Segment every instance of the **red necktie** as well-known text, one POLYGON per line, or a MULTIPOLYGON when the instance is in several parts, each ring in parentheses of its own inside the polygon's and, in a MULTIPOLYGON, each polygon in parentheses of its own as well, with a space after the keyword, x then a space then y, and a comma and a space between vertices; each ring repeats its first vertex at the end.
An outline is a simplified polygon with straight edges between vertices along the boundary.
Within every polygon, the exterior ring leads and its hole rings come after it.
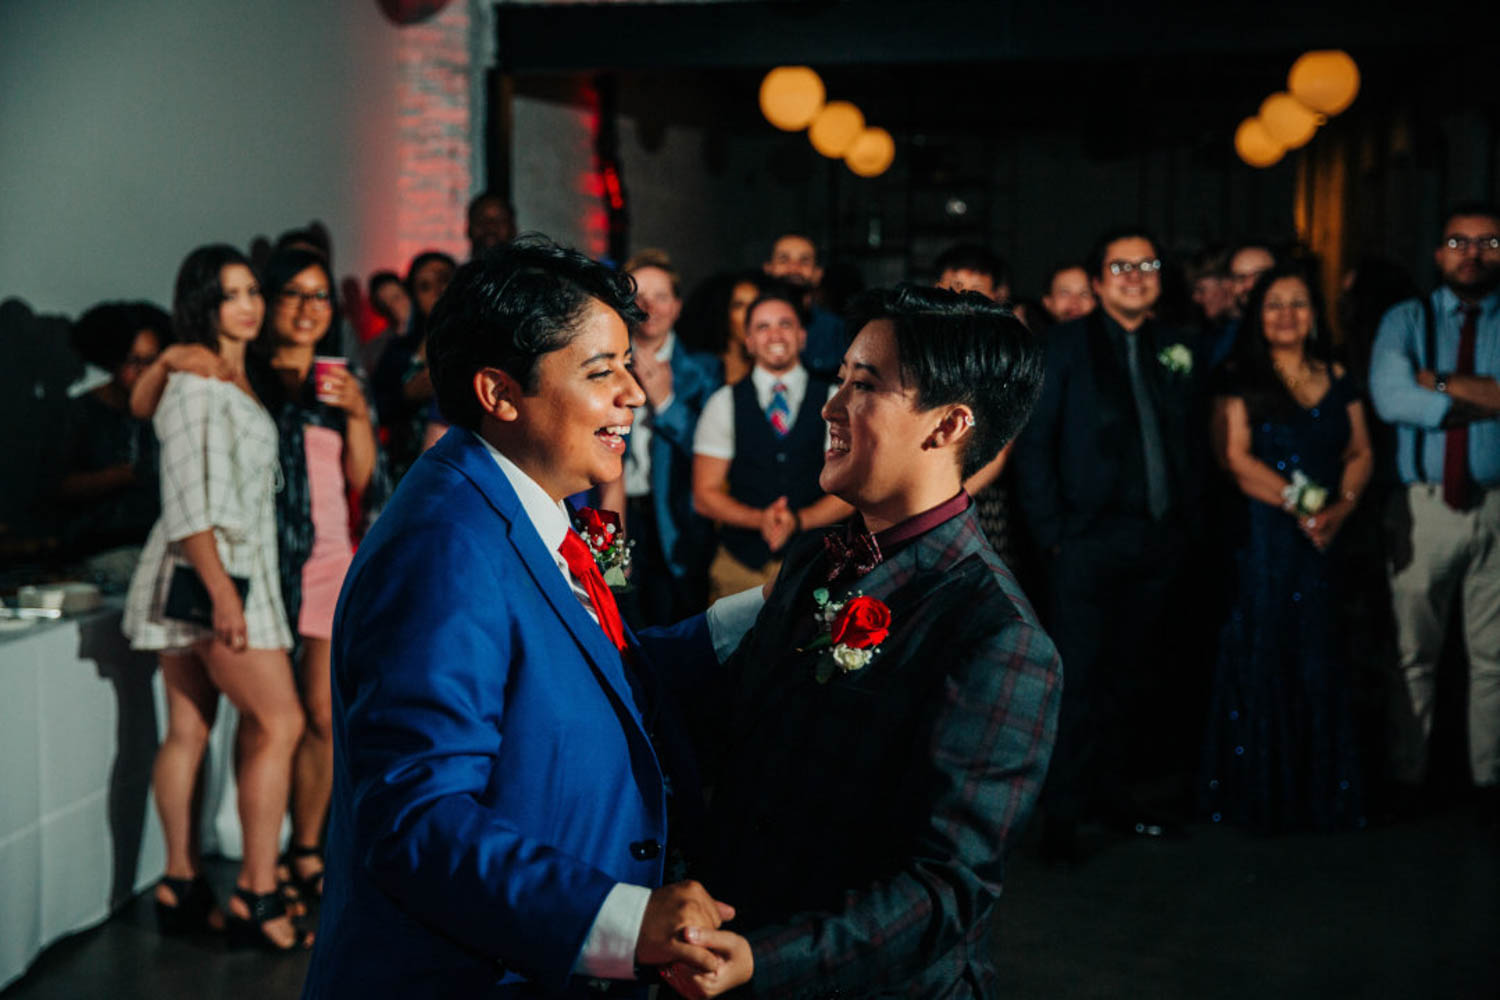
POLYGON ((571 574, 582 583, 606 636, 618 650, 624 651, 627 647, 622 621, 612 593, 605 581, 587 544, 574 530, 569 529, 559 548, 571 574))
MULTIPOLYGON (((1446 430, 1443 466, 1443 499, 1446 504, 1456 510, 1467 510, 1469 498, 1468 450, 1468 425, 1464 424, 1446 430)), ((1475 361, 1478 306, 1464 305, 1457 359, 1453 374, 1473 374, 1475 361)))

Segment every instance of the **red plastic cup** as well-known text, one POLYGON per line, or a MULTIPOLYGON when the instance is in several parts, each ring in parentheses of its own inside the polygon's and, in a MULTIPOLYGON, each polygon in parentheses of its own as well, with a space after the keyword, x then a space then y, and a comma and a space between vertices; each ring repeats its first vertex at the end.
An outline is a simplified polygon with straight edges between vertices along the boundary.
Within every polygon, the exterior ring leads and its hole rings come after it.
POLYGON ((335 372, 347 372, 348 363, 346 358, 331 356, 315 356, 314 364, 315 391, 317 400, 326 404, 337 404, 341 398, 338 393, 328 388, 329 377, 335 372))

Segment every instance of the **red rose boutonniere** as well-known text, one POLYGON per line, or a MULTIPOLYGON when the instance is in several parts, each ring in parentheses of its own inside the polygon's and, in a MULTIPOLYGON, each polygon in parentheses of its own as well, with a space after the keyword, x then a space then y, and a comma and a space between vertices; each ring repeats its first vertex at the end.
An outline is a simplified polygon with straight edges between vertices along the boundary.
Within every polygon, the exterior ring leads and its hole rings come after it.
POLYGON ((619 515, 612 511, 582 507, 577 512, 580 532, 596 562, 607 585, 614 587, 626 586, 626 572, 630 565, 633 542, 627 540, 621 528, 619 515))
POLYGON ((814 617, 828 629, 805 647, 805 651, 828 649, 830 654, 819 658, 814 677, 820 683, 826 683, 836 672, 849 673, 863 668, 870 662, 889 633, 892 618, 889 608, 878 599, 858 594, 845 601, 832 602, 827 588, 820 588, 812 593, 817 606, 814 617))

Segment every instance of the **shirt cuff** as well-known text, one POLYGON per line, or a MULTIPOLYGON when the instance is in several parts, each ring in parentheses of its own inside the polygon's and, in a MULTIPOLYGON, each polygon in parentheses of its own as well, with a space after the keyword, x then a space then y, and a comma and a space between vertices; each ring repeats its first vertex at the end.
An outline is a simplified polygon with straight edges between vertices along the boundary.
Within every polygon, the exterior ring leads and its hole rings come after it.
POLYGON ((606 896, 585 941, 575 968, 575 974, 598 978, 628 980, 635 979, 635 951, 651 890, 645 887, 618 882, 606 896))
POLYGON ((706 615, 707 624, 716 655, 721 663, 727 660, 737 647, 745 634, 753 625, 765 601, 761 587, 757 586, 720 599, 708 608, 706 615))

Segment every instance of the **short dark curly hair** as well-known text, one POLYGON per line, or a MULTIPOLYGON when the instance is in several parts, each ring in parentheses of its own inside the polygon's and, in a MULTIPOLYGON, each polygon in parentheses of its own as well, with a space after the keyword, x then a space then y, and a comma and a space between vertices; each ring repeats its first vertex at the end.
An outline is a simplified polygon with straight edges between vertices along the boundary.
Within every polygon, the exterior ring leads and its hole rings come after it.
POLYGON ((1043 379, 1043 355, 1039 339, 1007 308, 975 292, 955 292, 907 283, 893 288, 876 288, 861 294, 850 304, 848 329, 857 333, 870 323, 885 318, 893 323, 903 381, 916 387, 916 406, 922 410, 957 404, 969 406, 975 421, 970 445, 961 454, 961 475, 966 479, 992 460, 1024 425, 1040 393, 1043 379))
POLYGON ((154 334, 160 347, 165 347, 173 341, 170 317, 156 305, 145 301, 112 301, 98 304, 81 315, 72 328, 69 342, 83 360, 113 374, 124 363, 138 334, 147 330, 154 334))
POLYGON ((536 390, 536 365, 541 356, 566 346, 575 337, 591 302, 597 301, 616 312, 633 335, 646 315, 635 303, 635 282, 627 275, 618 273, 572 249, 561 247, 543 235, 531 233, 496 247, 458 268, 451 283, 432 311, 427 339, 427 357, 439 409, 450 424, 476 430, 484 414, 473 388, 474 375, 486 366, 501 369, 514 378, 528 395, 536 390))

